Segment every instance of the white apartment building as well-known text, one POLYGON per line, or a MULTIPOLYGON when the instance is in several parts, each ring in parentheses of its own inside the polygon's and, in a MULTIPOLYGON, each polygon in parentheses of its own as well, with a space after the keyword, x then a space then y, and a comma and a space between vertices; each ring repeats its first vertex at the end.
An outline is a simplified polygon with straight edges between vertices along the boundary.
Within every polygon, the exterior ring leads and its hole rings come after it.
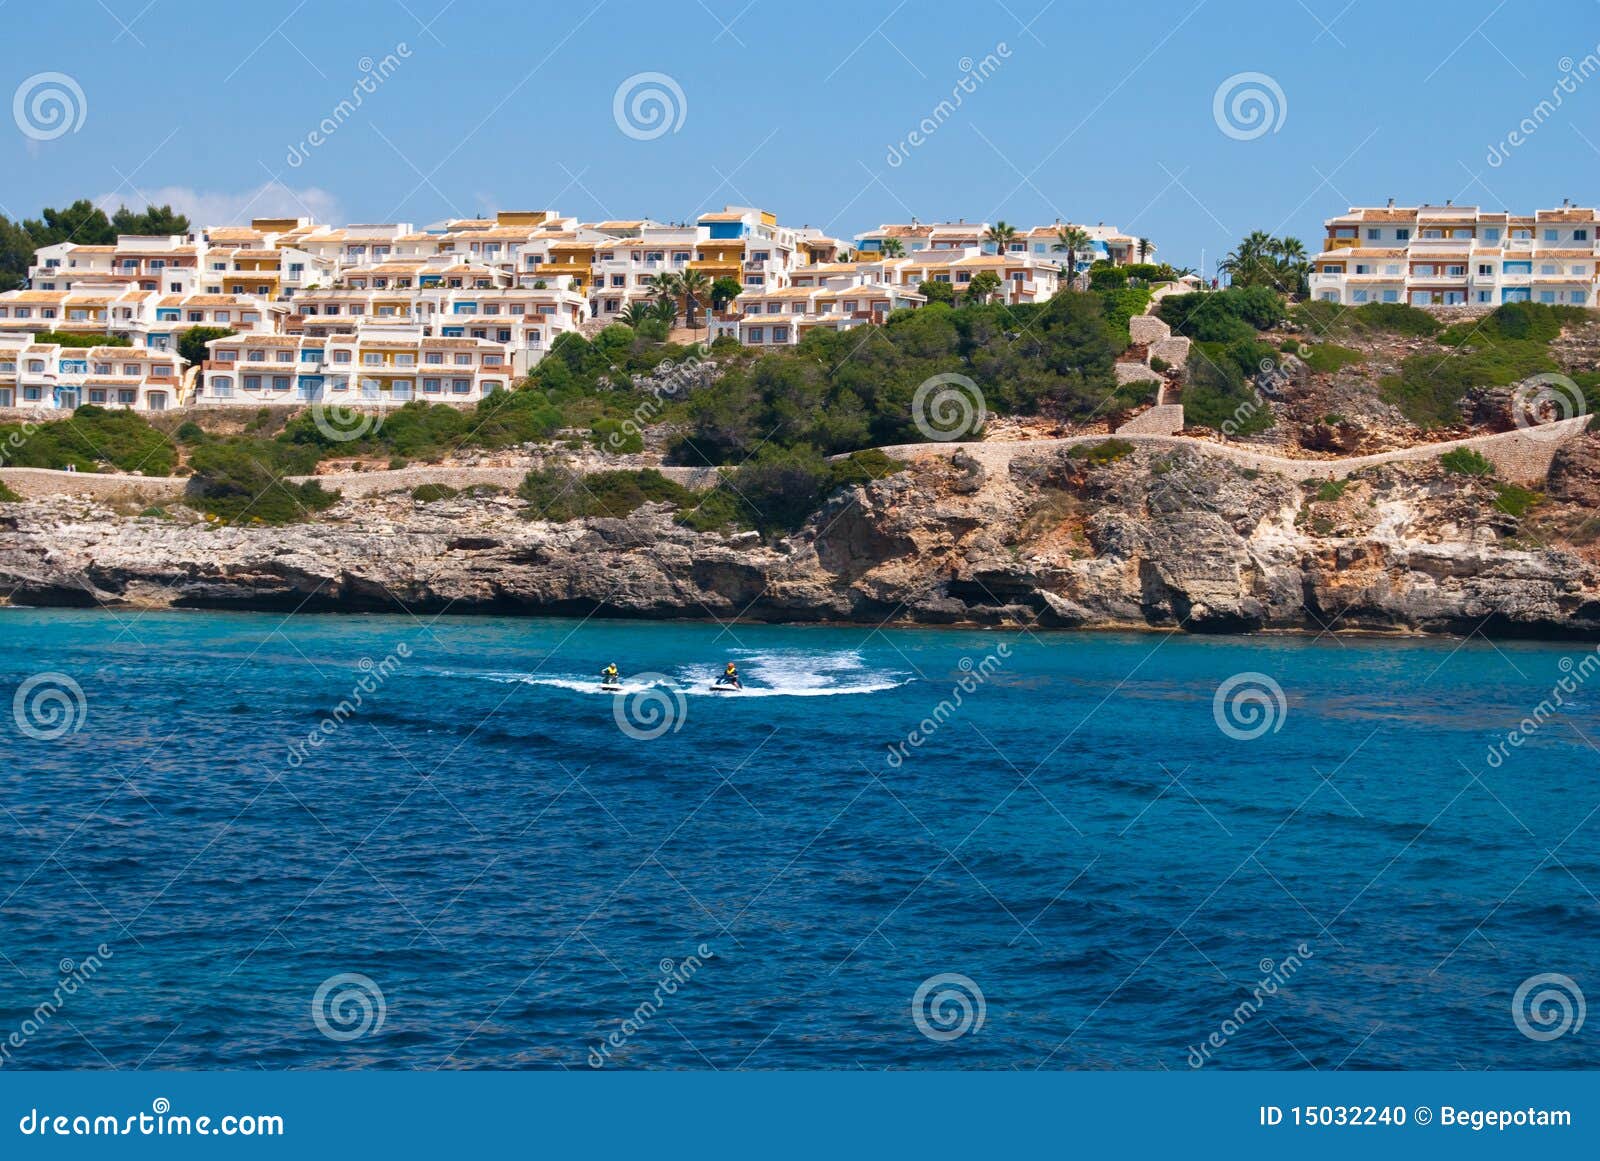
POLYGON ((185 363, 176 353, 117 346, 73 347, 38 342, 32 333, 0 333, 0 407, 30 410, 68 410, 87 404, 116 408, 160 411, 179 404, 185 363))
POLYGON ((211 341, 194 403, 251 406, 326 401, 368 407, 399 406, 416 399, 437 402, 470 403, 514 384, 514 373, 504 346, 485 339, 427 336, 418 327, 372 326, 355 333, 339 333, 323 337, 286 335, 232 336, 211 341))
POLYGON ((1417 306, 1493 306, 1518 301, 1593 307, 1600 287, 1600 212, 1567 204, 1525 216, 1449 204, 1396 207, 1392 203, 1383 207, 1351 207, 1347 213, 1326 221, 1327 234, 1323 251, 1315 256, 1309 282, 1313 299, 1355 306, 1371 302, 1402 302, 1417 306))

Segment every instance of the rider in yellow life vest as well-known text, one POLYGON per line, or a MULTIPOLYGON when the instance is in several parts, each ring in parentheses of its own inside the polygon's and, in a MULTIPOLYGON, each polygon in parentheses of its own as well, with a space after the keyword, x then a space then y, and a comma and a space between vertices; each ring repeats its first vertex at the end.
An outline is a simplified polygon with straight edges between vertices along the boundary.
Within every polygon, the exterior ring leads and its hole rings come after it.
POLYGON ((716 682, 720 685, 730 685, 736 688, 741 688, 741 684, 735 664, 730 660, 726 665, 724 672, 716 682))
POLYGON ((603 684, 618 684, 620 680, 619 676, 619 672, 615 663, 610 663, 602 672, 601 676, 603 684))

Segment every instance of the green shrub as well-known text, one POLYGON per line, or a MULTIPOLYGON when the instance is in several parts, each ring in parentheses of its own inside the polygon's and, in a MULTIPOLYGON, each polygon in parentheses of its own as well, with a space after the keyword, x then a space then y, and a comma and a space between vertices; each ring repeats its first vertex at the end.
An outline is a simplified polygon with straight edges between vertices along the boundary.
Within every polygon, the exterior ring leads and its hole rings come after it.
POLYGON ((1149 364, 1150 368, 1159 373, 1165 373, 1171 369, 1171 364, 1166 360, 1158 356, 1150 357, 1149 364))
POLYGON ((273 440, 242 437, 212 441, 195 448, 190 462, 201 493, 196 506, 224 523, 258 523, 278 525, 298 522, 338 502, 338 493, 325 490, 317 482, 293 483, 283 477, 311 472, 317 460, 314 450, 273 440))
POLYGON ((67 348, 80 349, 96 347, 131 347, 131 342, 125 338, 103 334, 82 334, 70 332, 44 331, 36 333, 34 342, 41 344, 52 344, 67 348))
POLYGON ((1235 435, 1250 435, 1269 429, 1275 421, 1268 401, 1249 384, 1238 357, 1243 352, 1217 343, 1195 342, 1186 366, 1187 382, 1182 395, 1186 422, 1235 435))
POLYGON ((23 498, 17 493, 2 481, 0 481, 0 503, 12 503, 21 502, 23 498))
POLYGON ((1281 296, 1267 286, 1230 288, 1219 292, 1168 295, 1156 306, 1159 317, 1166 321, 1175 333, 1205 342, 1226 343, 1241 339, 1254 340, 1256 332, 1268 329, 1288 317, 1281 296))
POLYGON ((1320 502, 1331 502, 1336 501, 1342 497, 1348 486, 1349 481, 1342 479, 1329 479, 1320 483, 1315 494, 1315 499, 1320 502))
POLYGON ((1363 362, 1365 357, 1361 352, 1351 348, 1328 342, 1323 342, 1311 347, 1302 348, 1300 356, 1310 370, 1317 373, 1331 374, 1346 366, 1363 362))
POLYGON ((562 466, 530 470, 519 487, 518 494, 530 507, 523 513, 526 518, 562 522, 587 517, 626 517, 646 503, 664 501, 680 506, 692 500, 693 494, 655 469, 598 472, 585 476, 562 466))
POLYGON ((173 438, 179 443, 187 446, 206 442, 211 436, 198 424, 191 420, 186 420, 175 430, 173 438))
POLYGON ((0 425, 0 453, 8 465, 61 469, 71 468, 86 472, 106 470, 170 476, 176 462, 176 450, 170 439, 135 412, 122 410, 112 411, 96 405, 83 405, 69 418, 35 425, 31 433, 21 424, 0 425))
POLYGON ((1387 376, 1380 380, 1380 396, 1395 405, 1412 421, 1425 428, 1448 426, 1461 421, 1459 402, 1468 390, 1475 387, 1513 384, 1536 374, 1553 372, 1558 368, 1542 342, 1511 340, 1477 346, 1414 354, 1403 359, 1400 374, 1387 376))
POLYGON ((414 487, 411 491, 411 495, 414 500, 423 503, 430 503, 455 497, 459 494, 458 490, 447 485, 436 483, 425 483, 414 487))
POLYGON ((635 454, 643 451, 644 445, 642 434, 636 429, 636 425, 625 425, 624 421, 611 418, 605 418, 594 421, 591 426, 591 442, 598 448, 620 454, 635 454))
POLYGON ((1437 337, 1440 343, 1447 346, 1495 344, 1507 342, 1531 342, 1545 344, 1558 337, 1564 324, 1586 322, 1590 316, 1584 308, 1527 302, 1504 303, 1480 319, 1463 321, 1447 328, 1437 337))
POLYGON ((1463 447, 1454 449, 1440 456, 1440 463, 1447 472, 1476 477, 1486 477, 1493 474, 1494 467, 1491 461, 1472 448, 1463 447))
POLYGON ((1143 314, 1150 302, 1151 291, 1145 286, 1122 286, 1095 290, 1100 297, 1107 322, 1125 336, 1132 316, 1143 314))
POLYGON ((1442 326, 1432 315, 1407 304, 1374 302, 1352 307, 1327 302, 1309 301, 1296 305, 1290 313, 1293 321, 1317 335, 1322 337, 1367 332, 1380 332, 1413 337, 1427 337, 1436 334, 1442 326))
POLYGON ((1134 452, 1134 444, 1126 440, 1113 438, 1094 444, 1074 444, 1068 451, 1068 457, 1074 459, 1082 459, 1095 466, 1101 466, 1115 462, 1134 452))
POLYGON ((1542 494, 1512 483, 1500 483, 1495 486, 1496 498, 1493 507, 1519 519, 1545 498, 1542 494))

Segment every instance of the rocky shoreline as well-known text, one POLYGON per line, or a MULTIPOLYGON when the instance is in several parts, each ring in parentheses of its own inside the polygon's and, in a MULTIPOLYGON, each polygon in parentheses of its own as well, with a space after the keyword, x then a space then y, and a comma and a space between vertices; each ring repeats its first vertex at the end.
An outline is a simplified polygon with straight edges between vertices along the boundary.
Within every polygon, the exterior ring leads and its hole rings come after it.
POLYGON ((780 622, 1248 632, 1473 633, 1503 637, 1600 638, 1600 525, 1600 440, 1586 435, 1560 448, 1540 499, 1519 513, 1492 479, 1449 474, 1435 460, 1363 468, 1344 483, 1297 481, 1195 449, 1138 447, 1105 464, 1075 447, 1020 451, 1000 466, 964 453, 916 461, 906 472, 835 494, 798 534, 769 544, 753 534, 696 533, 675 523, 667 505, 649 504, 625 519, 591 518, 560 524, 528 519, 523 501, 504 493, 418 502, 407 493, 347 498, 306 524, 221 527, 174 505, 159 515, 122 515, 99 499, 60 496, 0 505, 0 593, 15 606, 517 614, 780 622))

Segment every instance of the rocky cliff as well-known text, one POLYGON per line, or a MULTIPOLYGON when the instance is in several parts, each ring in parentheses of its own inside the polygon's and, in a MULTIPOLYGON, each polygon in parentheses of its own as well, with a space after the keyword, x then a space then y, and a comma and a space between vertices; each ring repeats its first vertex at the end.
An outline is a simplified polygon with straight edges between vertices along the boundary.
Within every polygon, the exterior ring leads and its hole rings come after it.
POLYGON ((0 591, 14 604, 570 614, 694 618, 1108 627, 1175 627, 1198 632, 1323 629, 1600 635, 1600 442, 1586 436, 1562 448, 1542 496, 1444 470, 1435 462, 1369 468, 1341 484, 1293 481, 1190 448, 1140 448, 1107 464, 1061 447, 1017 455, 1001 468, 962 454, 919 461, 902 474, 835 494, 798 535, 767 545, 754 535, 698 534, 677 525, 665 505, 648 505, 627 519, 588 519, 559 524, 528 519, 521 501, 504 494, 416 502, 407 494, 346 499, 311 522, 282 528, 214 526, 178 507, 163 515, 124 516, 94 501, 61 497, 0 505, 0 591))

